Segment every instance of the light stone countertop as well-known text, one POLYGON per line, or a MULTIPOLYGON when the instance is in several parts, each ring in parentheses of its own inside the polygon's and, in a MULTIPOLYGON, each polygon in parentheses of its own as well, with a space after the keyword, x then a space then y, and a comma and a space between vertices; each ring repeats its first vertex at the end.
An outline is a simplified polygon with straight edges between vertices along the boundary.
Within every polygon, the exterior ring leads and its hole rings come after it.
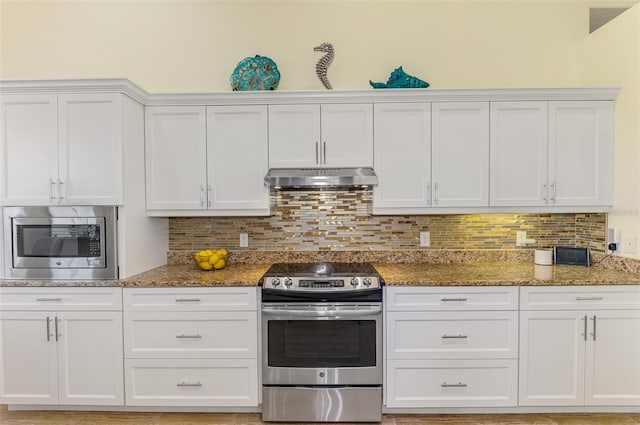
MULTIPOLYGON (((529 263, 499 262, 473 262, 466 263, 372 263, 388 285, 445 286, 519 285, 607 285, 640 284, 640 274, 619 271, 598 267, 571 266, 567 265, 539 266, 529 263)), ((16 281, 8 280, 0 281, 0 286, 8 287, 13 286, 84 286, 88 287, 109 286, 134 287, 203 286, 217 287, 230 286, 256 286, 260 278, 269 268, 270 264, 232 264, 219 271, 202 271, 194 264, 186 265, 166 265, 117 281, 45 281, 41 280, 25 281, 16 281)))

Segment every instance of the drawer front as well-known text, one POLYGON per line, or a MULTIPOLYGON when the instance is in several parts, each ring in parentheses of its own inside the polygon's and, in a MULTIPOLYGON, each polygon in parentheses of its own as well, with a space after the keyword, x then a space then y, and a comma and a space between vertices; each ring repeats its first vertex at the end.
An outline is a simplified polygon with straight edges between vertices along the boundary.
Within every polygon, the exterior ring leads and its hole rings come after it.
POLYGON ((126 406, 187 406, 210 407, 243 406, 257 407, 258 403, 257 359, 184 360, 130 359, 125 361, 126 406))
POLYGON ((388 408, 451 407, 511 407, 517 404, 517 360, 511 360, 478 360, 474 361, 458 360, 443 361, 423 360, 392 360, 388 362, 386 387, 388 408))
POLYGON ((606 309, 640 309, 640 285, 607 285, 605 286, 588 286, 522 287, 520 294, 521 310, 573 310, 606 309))
POLYGON ((152 312, 148 313, 134 312, 124 312, 124 345, 126 358, 257 358, 257 312, 152 312))
POLYGON ((491 311, 487 312, 387 312, 387 357, 391 359, 473 359, 496 358, 517 358, 518 342, 518 313, 514 311, 491 311))
POLYGON ((124 311, 257 311, 257 287, 185 288, 172 288, 124 288, 124 311))
POLYGON ((118 287, 6 287, 0 289, 0 310, 26 310, 49 311, 90 310, 122 310, 122 289, 118 287))
POLYGON ((416 287, 398 286, 386 288, 386 299, 387 311, 452 311, 475 310, 518 310, 518 287, 494 286, 470 287, 416 287))

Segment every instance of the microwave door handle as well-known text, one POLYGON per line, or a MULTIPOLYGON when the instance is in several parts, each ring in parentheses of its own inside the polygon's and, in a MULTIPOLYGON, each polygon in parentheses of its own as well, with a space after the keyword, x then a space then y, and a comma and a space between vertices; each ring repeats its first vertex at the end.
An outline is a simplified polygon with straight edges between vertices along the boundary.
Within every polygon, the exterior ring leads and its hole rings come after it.
POLYGON ((295 317, 362 317, 369 316, 381 313, 381 308, 379 307, 363 309, 345 310, 304 310, 274 309, 263 306, 262 313, 268 315, 287 315, 295 317))

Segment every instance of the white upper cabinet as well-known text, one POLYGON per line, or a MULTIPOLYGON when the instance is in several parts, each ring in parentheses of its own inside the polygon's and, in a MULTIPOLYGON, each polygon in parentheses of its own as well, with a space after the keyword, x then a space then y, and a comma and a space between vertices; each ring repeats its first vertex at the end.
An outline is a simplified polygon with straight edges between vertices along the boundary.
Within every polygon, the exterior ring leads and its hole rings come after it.
POLYGON ((269 168, 324 167, 371 167, 373 163, 373 106, 369 104, 350 104, 281 105, 269 105, 269 168))
POLYGON ((2 197, 4 205, 118 205, 123 203, 122 112, 121 95, 116 93, 108 94, 82 94, 8 95, 2 97, 2 122, 3 178, 2 197))
POLYGON ((145 126, 146 186, 147 210, 206 209, 206 172, 206 122, 205 107, 149 107, 145 109, 145 126))
POLYGON ((489 185, 489 109, 488 102, 435 102, 431 103, 409 103, 375 104, 375 136, 374 161, 380 184, 374 188, 373 213, 417 213, 435 211, 435 207, 488 207, 489 185))
POLYGON ((488 207, 489 190, 489 102, 449 102, 449 103, 432 103, 432 190, 434 207, 488 207))
POLYGON ((539 102, 492 102, 490 109, 490 176, 491 186, 490 190, 492 206, 544 206, 546 201, 547 167, 547 102, 539 102))
POLYGON ((269 215, 269 193, 262 181, 267 172, 267 106, 242 106, 206 107, 202 106, 146 107, 146 158, 147 208, 151 215, 175 215, 178 210, 180 215, 269 215))
POLYGON ((264 186, 263 180, 268 170, 267 105, 226 107, 222 106, 207 107, 207 148, 208 200, 208 208, 239 213, 253 211, 258 214, 269 215, 269 189, 264 186))
POLYGON ((379 182, 373 191, 373 203, 374 213, 382 213, 399 209, 425 208, 430 206, 431 196, 430 184, 431 174, 431 103, 390 103, 388 104, 375 104, 374 109, 375 116, 374 127, 375 140, 374 149, 374 163, 379 182))
POLYGON ((613 169, 613 127, 614 105, 612 101, 591 101, 587 102, 569 101, 549 102, 549 156, 548 185, 550 193, 548 198, 550 204, 559 206, 604 205, 612 205, 613 169))
POLYGON ((546 206, 573 207, 588 206, 604 207, 612 205, 613 147, 613 101, 538 101, 534 102, 495 102, 491 104, 491 206, 546 206))

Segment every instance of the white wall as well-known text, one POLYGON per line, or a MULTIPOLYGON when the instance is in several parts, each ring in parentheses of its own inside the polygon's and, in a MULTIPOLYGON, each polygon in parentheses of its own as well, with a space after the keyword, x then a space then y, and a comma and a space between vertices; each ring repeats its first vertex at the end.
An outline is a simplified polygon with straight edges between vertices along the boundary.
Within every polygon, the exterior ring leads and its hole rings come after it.
POLYGON ((609 216, 609 227, 621 230, 623 249, 621 255, 640 259, 640 246, 636 247, 635 252, 624 246, 625 239, 640 238, 640 5, 636 5, 590 35, 580 46, 580 85, 612 85, 622 87, 616 101, 616 123, 614 207, 609 216))
POLYGON ((572 85, 576 83, 576 44, 588 34, 588 9, 582 1, 460 1, 456 0, 422 1, 335 1, 313 0, 267 1, 138 1, 28 1, 2 0, 1 5, 1 35, 0 79, 99 77, 127 77, 150 92, 224 91, 230 89, 229 77, 239 60, 257 54, 269 56, 277 62, 282 74, 280 89, 324 89, 315 74, 315 63, 322 56, 311 49, 325 40, 334 44, 337 56, 329 69, 329 77, 335 89, 369 88, 368 80, 385 81, 394 68, 402 64, 406 71, 430 82, 433 87, 542 86, 572 85))

